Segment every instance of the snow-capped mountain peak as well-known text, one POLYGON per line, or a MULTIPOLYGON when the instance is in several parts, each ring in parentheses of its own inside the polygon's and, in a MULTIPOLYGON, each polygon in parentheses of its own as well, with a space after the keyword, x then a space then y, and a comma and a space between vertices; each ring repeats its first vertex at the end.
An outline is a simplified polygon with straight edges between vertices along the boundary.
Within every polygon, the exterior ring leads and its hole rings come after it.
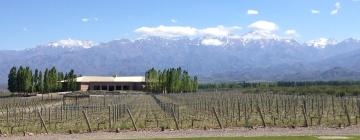
POLYGON ((47 47, 58 48, 58 47, 65 48, 86 48, 84 49, 90 48, 96 45, 93 41, 85 40, 77 40, 69 38, 70 39, 67 39, 51 42, 46 45, 47 47))
POLYGON ((263 39, 270 40, 268 39, 273 40, 280 40, 280 37, 277 35, 271 32, 261 31, 251 31, 253 32, 249 32, 243 35, 242 34, 242 39, 247 40, 259 40, 263 39))
POLYGON ((337 40, 325 38, 321 38, 316 40, 311 40, 305 43, 309 46, 313 46, 311 47, 319 48, 321 49, 326 47, 330 45, 335 45, 339 42, 335 41, 337 40))

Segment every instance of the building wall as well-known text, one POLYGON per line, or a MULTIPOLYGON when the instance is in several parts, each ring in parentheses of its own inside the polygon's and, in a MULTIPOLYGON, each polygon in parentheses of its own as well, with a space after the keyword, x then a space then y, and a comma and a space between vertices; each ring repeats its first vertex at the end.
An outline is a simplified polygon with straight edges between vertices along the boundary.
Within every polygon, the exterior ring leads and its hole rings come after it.
POLYGON ((80 89, 81 91, 94 90, 106 90, 110 91, 119 90, 143 90, 144 88, 145 83, 143 82, 92 82, 88 83, 80 83, 80 89))
POLYGON ((81 83, 80 86, 80 91, 87 91, 89 88, 89 83, 81 83))

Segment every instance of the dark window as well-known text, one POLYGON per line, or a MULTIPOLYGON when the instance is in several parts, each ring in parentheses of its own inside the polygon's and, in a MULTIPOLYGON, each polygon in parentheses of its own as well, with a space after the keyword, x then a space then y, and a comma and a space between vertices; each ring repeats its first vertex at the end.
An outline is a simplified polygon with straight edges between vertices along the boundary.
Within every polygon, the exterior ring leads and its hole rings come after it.
POLYGON ((94 90, 100 90, 100 86, 99 85, 95 85, 94 88, 94 90))
POLYGON ((122 90, 121 86, 119 84, 117 87, 116 85, 116 90, 122 90))
POLYGON ((129 90, 131 88, 128 86, 123 86, 123 90, 129 90))
POLYGON ((102 90, 108 90, 106 85, 103 85, 101 89, 102 90))
POLYGON ((108 88, 109 91, 114 91, 114 86, 109 86, 109 90, 108 88))

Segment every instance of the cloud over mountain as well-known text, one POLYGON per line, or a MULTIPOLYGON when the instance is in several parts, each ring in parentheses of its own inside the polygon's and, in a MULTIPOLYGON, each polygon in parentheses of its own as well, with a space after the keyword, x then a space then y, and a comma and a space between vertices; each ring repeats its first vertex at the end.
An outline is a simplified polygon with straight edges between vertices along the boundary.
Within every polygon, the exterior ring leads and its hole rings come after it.
POLYGON ((278 25, 272 22, 264 20, 259 20, 261 21, 257 21, 249 25, 248 24, 248 28, 249 28, 256 31, 267 32, 273 32, 278 30, 279 29, 278 25))
POLYGON ((198 37, 203 36, 222 37, 226 37, 232 35, 234 31, 239 30, 242 28, 238 26, 236 26, 226 27, 222 25, 221 25, 214 27, 209 27, 201 29, 198 29, 194 27, 186 26, 167 26, 161 25, 157 27, 141 27, 135 30, 136 33, 139 33, 144 36, 152 36, 169 38, 184 37, 198 37))
MULTIPOLYGON (((220 38, 241 38, 246 40, 257 39, 269 39, 290 38, 294 38, 300 36, 295 29, 291 29, 284 31, 285 36, 281 36, 277 34, 279 27, 276 23, 270 21, 264 20, 260 20, 247 25, 247 29, 245 33, 240 33, 240 31, 243 31, 241 26, 228 26, 220 25, 213 27, 199 28, 188 26, 168 26, 162 25, 155 27, 150 27, 144 26, 136 29, 135 32, 145 37, 151 37, 174 38, 184 37, 195 38, 202 38, 211 39, 212 44, 216 42, 217 45, 224 44, 219 41, 215 41, 215 39, 220 38)), ((203 42, 210 42, 207 40, 203 42)), ((220 41, 223 42, 225 41, 220 41)))

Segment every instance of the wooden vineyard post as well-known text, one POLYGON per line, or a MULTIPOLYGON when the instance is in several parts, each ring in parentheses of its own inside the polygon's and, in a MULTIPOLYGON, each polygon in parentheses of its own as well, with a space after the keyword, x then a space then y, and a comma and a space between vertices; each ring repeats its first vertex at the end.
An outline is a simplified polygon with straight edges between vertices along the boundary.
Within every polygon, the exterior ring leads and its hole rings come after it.
POLYGON ((335 106, 334 97, 332 94, 331 102, 332 106, 332 111, 333 119, 334 121, 336 117, 335 114, 335 106))
POLYGON ((238 107, 238 120, 240 123, 241 119, 241 108, 240 101, 239 99, 237 103, 238 107))
POLYGON ((63 121, 63 106, 61 106, 60 111, 60 120, 63 121))
POLYGON ((217 113, 215 107, 213 107, 213 112, 217 120, 218 124, 221 129, 223 129, 223 127, 217 113))
POLYGON ((88 128, 89 133, 90 132, 92 132, 92 130, 87 116, 84 110, 82 112, 88 128))
POLYGON ((344 110, 347 118, 348 124, 347 126, 350 126, 351 124, 350 116, 348 110, 346 103, 344 106, 344 110))
POLYGON ((262 113, 260 108, 258 104, 257 104, 256 108, 262 121, 262 126, 265 127, 266 127, 265 121, 262 113))
POLYGON ((112 128, 111 113, 111 106, 109 104, 108 108, 109 114, 108 112, 109 124, 109 128, 112 128))
POLYGON ((175 115, 175 111, 174 110, 176 109, 173 109, 172 114, 172 116, 174 120, 176 127, 177 130, 179 130, 179 127, 177 119, 175 115))
POLYGON ((48 130, 42 117, 40 111, 37 112, 40 119, 42 125, 45 129, 46 133, 48 133, 48 130))
POLYGON ((49 126, 51 129, 51 108, 49 108, 48 111, 48 116, 49 114, 48 119, 49 126))
POLYGON ((304 106, 305 105, 301 105, 303 117, 304 117, 304 127, 308 127, 308 122, 306 114, 306 110, 304 106))
POLYGON ((9 123, 9 109, 8 105, 6 109, 7 110, 6 117, 6 121, 8 125, 9 123))
POLYGON ((134 126, 135 131, 138 131, 134 120, 130 110, 129 108, 125 109, 127 110, 127 112, 129 115, 132 122, 133 128, 134 126))

